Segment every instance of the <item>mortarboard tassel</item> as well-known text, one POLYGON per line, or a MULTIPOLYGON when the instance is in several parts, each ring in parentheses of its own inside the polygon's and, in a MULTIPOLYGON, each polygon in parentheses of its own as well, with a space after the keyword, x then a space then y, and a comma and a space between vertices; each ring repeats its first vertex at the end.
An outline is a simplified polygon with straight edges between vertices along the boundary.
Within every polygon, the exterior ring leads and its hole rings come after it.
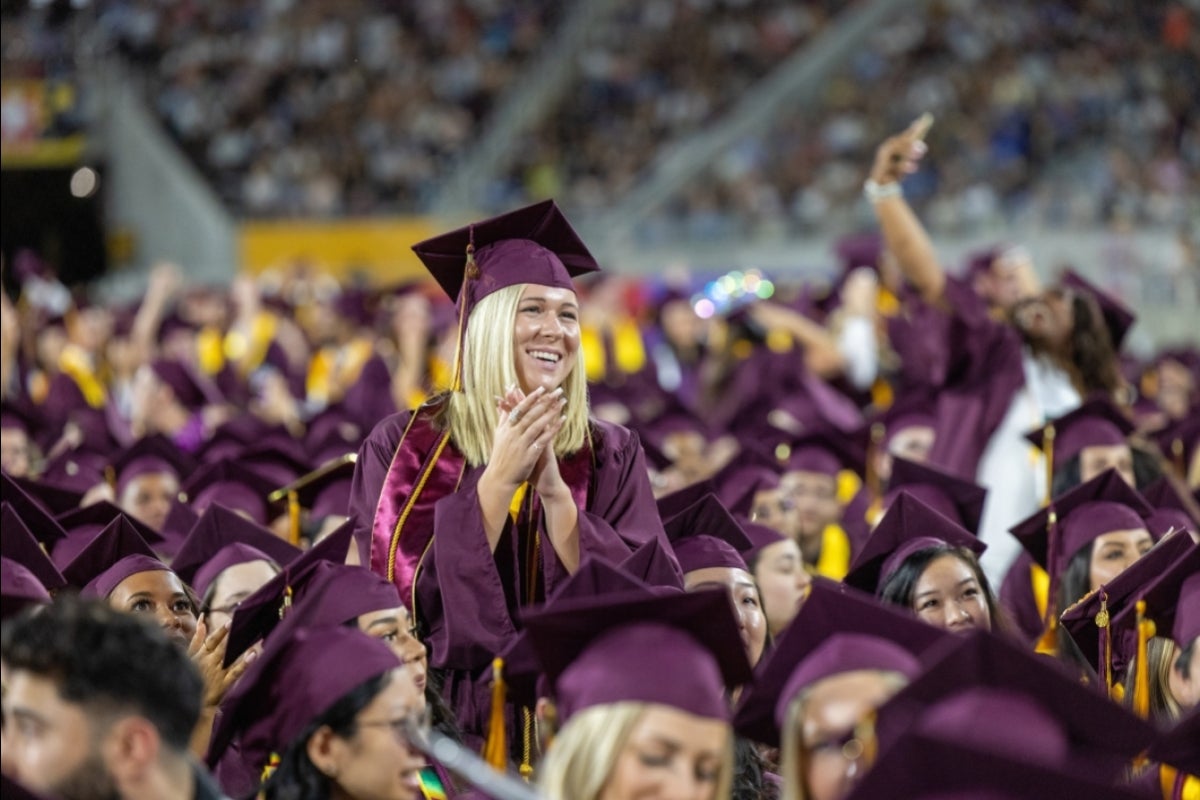
POLYGON ((299 546, 301 530, 301 508, 297 492, 293 489, 287 493, 287 504, 289 524, 289 540, 292 545, 299 546))
POLYGON ((1058 626, 1057 597, 1059 580, 1058 569, 1054 555, 1057 542, 1057 515, 1053 507, 1049 514, 1047 524, 1048 539, 1047 550, 1047 566, 1050 579, 1047 594, 1043 633, 1035 648, 1038 653, 1053 655, 1057 655, 1057 630, 1058 626))
POLYGON ((1150 711, 1150 670, 1148 662, 1148 641, 1157 633, 1154 621, 1146 616, 1146 603, 1143 599, 1137 601, 1136 607, 1137 623, 1137 647, 1132 704, 1133 711, 1144 719, 1148 719, 1150 711))
POLYGON ((875 460, 885 434, 885 429, 882 423, 875 422, 871 427, 864 473, 865 483, 868 489, 870 500, 866 517, 869 522, 876 521, 881 513, 882 499, 882 490, 880 478, 875 467, 875 460))
POLYGON ((1056 432, 1054 424, 1048 424, 1044 426, 1043 437, 1043 451, 1045 459, 1046 471, 1045 475, 1046 479, 1045 490, 1046 504, 1050 503, 1053 497, 1052 492, 1054 473, 1054 444, 1056 432))
POLYGON ((504 712, 507 696, 507 688, 503 676, 503 660, 497 656, 493 661, 492 707, 490 713, 487 737, 482 754, 485 761, 497 771, 504 772, 507 766, 507 744, 505 727, 504 712))
POLYGON ((1112 662, 1110 616, 1107 606, 1107 594, 1102 588, 1100 592, 1101 606, 1100 611, 1095 615, 1094 622, 1100 630, 1100 642, 1103 676, 1107 693, 1109 697, 1114 699, 1112 672, 1112 662))
POLYGON ((464 279, 459 294, 459 314, 457 328, 457 334, 451 391, 456 393, 462 391, 463 348, 464 344, 470 281, 479 276, 479 270, 474 257, 475 248, 474 243, 474 225, 469 227, 469 241, 465 253, 466 257, 464 271, 464 279))

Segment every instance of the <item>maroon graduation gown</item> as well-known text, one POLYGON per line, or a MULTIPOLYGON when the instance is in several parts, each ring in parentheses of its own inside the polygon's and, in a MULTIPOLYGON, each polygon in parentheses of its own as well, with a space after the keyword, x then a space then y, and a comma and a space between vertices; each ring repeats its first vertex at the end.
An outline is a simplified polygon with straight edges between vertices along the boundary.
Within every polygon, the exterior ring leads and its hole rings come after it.
MULTIPOLYGON (((490 662, 519 632, 519 608, 542 602, 569 576, 547 539, 535 494, 529 491, 516 522, 508 519, 494 555, 488 544, 475 488, 485 468, 467 466, 450 441, 434 469, 442 472, 426 484, 419 505, 432 503, 432 531, 406 525, 400 538, 416 536, 415 588, 405 584, 404 546, 388 548, 387 534, 394 528, 406 495, 416 484, 426 455, 440 435, 434 428, 432 407, 426 404, 409 427, 412 411, 389 416, 376 426, 359 451, 349 506, 363 563, 387 576, 390 563, 405 602, 415 605, 414 615, 425 632, 432 665, 446 673, 445 695, 467 735, 483 733, 490 701, 490 662), (381 498, 386 484, 399 496, 381 498), (403 438, 410 453, 396 452, 403 438)), ((560 469, 580 504, 578 521, 581 556, 595 555, 617 564, 652 539, 670 552, 654 500, 638 436, 622 427, 593 419, 590 447, 560 462, 560 469)))

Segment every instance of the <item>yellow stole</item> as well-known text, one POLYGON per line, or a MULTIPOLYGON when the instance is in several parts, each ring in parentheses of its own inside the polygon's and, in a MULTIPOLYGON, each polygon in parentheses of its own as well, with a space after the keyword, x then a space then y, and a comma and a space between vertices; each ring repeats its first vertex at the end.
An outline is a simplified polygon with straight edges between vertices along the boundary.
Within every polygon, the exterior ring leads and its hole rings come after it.
POLYGON ((61 371, 73 380, 80 390, 85 400, 91 408, 99 409, 104 407, 106 400, 106 389, 92 368, 88 355, 76 345, 67 344, 63 349, 59 358, 59 367, 61 371))

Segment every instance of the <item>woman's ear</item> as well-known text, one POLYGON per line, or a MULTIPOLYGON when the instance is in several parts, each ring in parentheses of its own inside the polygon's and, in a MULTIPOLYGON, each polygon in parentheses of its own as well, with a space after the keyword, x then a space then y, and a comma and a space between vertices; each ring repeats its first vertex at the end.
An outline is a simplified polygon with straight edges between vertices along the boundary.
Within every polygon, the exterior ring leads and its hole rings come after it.
POLYGON ((309 738, 306 747, 306 753, 316 769, 330 779, 336 779, 339 767, 342 741, 333 732, 329 726, 323 725, 316 730, 309 738))

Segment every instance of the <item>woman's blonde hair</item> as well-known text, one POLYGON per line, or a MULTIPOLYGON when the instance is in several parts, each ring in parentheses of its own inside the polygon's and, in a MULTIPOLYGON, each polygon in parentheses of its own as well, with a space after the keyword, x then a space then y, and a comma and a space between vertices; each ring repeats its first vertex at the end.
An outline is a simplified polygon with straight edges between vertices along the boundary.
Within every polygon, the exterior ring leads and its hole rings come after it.
MULTIPOLYGON (((595 706, 576 713, 554 738, 547 755, 538 768, 538 786, 549 800, 598 800, 614 770, 619 756, 630 734, 648 707, 647 703, 628 701, 595 706)), ((729 797, 733 773, 732 734, 723 753, 714 798, 729 797)))
MULTIPOLYGON (((1155 636, 1148 640, 1147 663, 1149 670, 1149 688, 1150 718, 1157 723, 1168 726, 1172 725, 1183 715, 1183 710, 1170 688, 1170 672, 1180 650, 1174 641, 1167 637, 1155 636)), ((1136 677, 1138 665, 1136 655, 1129 663, 1125 680, 1123 685, 1125 706, 1132 706, 1136 683, 1136 677)))
MULTIPOLYGON (((462 357, 462 391, 450 394, 447 421, 454 443, 472 467, 486 464, 490 456, 494 431, 499 421, 496 398, 503 396, 507 387, 518 383, 514 354, 514 329, 519 303, 527 284, 519 284, 495 291, 478 302, 469 316, 462 357)), ((580 347, 573 369, 567 376, 562 387, 566 401, 566 422, 554 442, 555 454, 561 457, 575 453, 582 448, 587 437, 589 415, 584 354, 580 347)))
MULTIPOLYGON (((807 784, 807 751, 804 745, 803 732, 803 721, 804 709, 816 683, 803 690, 789 703, 781 736, 780 767, 780 775, 783 785, 780 800, 807 800, 809 794, 807 784)), ((880 673, 896 693, 909 682, 902 673, 889 671, 880 673)))

